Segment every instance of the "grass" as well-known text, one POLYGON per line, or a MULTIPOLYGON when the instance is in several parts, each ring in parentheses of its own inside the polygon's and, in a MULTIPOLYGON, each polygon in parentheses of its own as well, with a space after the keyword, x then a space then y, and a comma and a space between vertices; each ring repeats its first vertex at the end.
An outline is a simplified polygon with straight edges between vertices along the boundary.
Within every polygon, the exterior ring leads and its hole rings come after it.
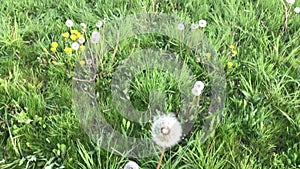
MULTIPOLYGON (((44 48, 49 52, 51 42, 61 40, 61 33, 67 30, 65 20, 70 19, 77 23, 86 22, 90 31, 99 19, 106 19, 108 23, 116 18, 147 11, 173 14, 191 23, 203 19, 207 20, 208 26, 202 30, 214 47, 226 73, 226 91, 227 98, 221 120, 213 136, 201 144, 201 123, 196 123, 190 135, 164 155, 162 169, 206 168, 300 168, 300 81, 299 77, 300 67, 300 15, 293 13, 293 8, 300 4, 297 0, 290 12, 287 32, 283 32, 285 9, 280 1, 271 1, 267 0, 255 1, 232 0, 211 2, 207 0, 169 1, 156 2, 155 10, 151 1, 133 0, 129 2, 119 0, 111 1, 104 0, 96 1, 36 1, 30 0, 16 1, 8 0, 1 3, 0 12, 1 22, 0 29, 0 168, 85 168, 89 169, 100 168, 122 168, 129 159, 98 148, 85 132, 76 113, 72 107, 72 70, 76 60, 67 60, 63 57, 56 61, 64 65, 54 65, 50 54, 45 53, 44 48), (233 44, 238 53, 235 57, 230 58, 230 44, 233 44), (226 66, 229 61, 233 62, 233 67, 226 66)), ((163 37, 151 35, 143 35, 120 42, 114 61, 109 54, 103 58, 105 62, 100 69, 96 86, 99 93, 99 103, 102 110, 109 110, 104 117, 124 134, 132 134, 149 136, 149 123, 142 127, 137 123, 124 121, 116 108, 112 108, 110 86, 114 70, 131 51, 133 43, 138 48, 158 47, 172 50, 179 55, 179 47, 177 43, 163 37)), ((140 110, 145 109, 150 101, 148 93, 157 88, 167 91, 167 110, 176 112, 178 108, 178 83, 163 72, 153 70, 136 75, 129 92, 133 103, 140 110)), ((209 83, 205 72, 192 55, 186 55, 185 61, 191 68, 197 79, 209 83)), ((155 168, 159 155, 151 157, 134 159, 142 168, 155 168)), ((203 112, 207 109, 209 100, 203 99, 203 112)))

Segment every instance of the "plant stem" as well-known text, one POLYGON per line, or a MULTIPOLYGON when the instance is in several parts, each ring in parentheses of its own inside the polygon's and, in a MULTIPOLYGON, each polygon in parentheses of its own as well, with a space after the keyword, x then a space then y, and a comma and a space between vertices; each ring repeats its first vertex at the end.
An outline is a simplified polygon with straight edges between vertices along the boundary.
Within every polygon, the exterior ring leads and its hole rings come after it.
POLYGON ((156 169, 160 169, 160 168, 164 154, 165 150, 165 146, 164 148, 163 146, 162 151, 159 162, 156 169))

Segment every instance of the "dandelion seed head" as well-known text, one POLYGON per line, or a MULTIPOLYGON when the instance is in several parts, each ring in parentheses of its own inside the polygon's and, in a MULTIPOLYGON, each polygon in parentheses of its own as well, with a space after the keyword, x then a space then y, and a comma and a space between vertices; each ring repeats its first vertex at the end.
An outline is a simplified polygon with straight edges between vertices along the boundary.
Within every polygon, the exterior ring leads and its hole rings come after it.
POLYGON ((79 43, 75 42, 73 44, 72 42, 71 48, 74 50, 78 50, 80 46, 79 43))
POLYGON ((100 39, 100 33, 98 32, 93 32, 91 38, 91 42, 94 43, 98 43, 100 39))
POLYGON ((192 23, 191 25, 191 29, 194 30, 198 29, 199 27, 199 25, 195 23, 192 23))
POLYGON ((196 81, 194 85, 194 88, 196 88, 200 90, 201 92, 203 90, 205 85, 204 84, 202 81, 196 81))
POLYGON ((125 169, 139 169, 139 167, 137 163, 132 161, 130 161, 127 163, 126 164, 124 168, 125 169))
POLYGON ((199 20, 199 26, 203 28, 207 26, 207 21, 205 20, 199 20))
POLYGON ((180 23, 181 24, 178 24, 177 28, 179 28, 177 29, 181 31, 184 30, 185 27, 184 24, 180 23))
POLYGON ((87 27, 85 23, 80 23, 80 25, 82 29, 86 29, 86 27, 87 27))
POLYGON ((73 25, 73 21, 71 20, 67 20, 65 24, 66 24, 67 27, 72 27, 73 25))
POLYGON ((81 45, 82 44, 85 42, 85 38, 81 37, 79 39, 78 37, 78 41, 81 45))
POLYGON ((300 14, 300 7, 296 7, 294 10, 294 12, 298 14, 299 12, 300 14))
POLYGON ((295 0, 286 0, 287 3, 291 5, 293 5, 295 2, 295 0))
POLYGON ((103 22, 101 20, 96 23, 96 27, 101 28, 103 24, 103 22))
POLYGON ((200 95, 202 91, 196 87, 193 87, 191 91, 194 96, 199 96, 200 95))
POLYGON ((174 114, 165 114, 167 115, 162 115, 155 117, 154 121, 151 128, 152 132, 152 138, 154 142, 158 145, 162 147, 171 147, 175 145, 180 141, 182 134, 182 128, 180 123, 176 118, 174 114))

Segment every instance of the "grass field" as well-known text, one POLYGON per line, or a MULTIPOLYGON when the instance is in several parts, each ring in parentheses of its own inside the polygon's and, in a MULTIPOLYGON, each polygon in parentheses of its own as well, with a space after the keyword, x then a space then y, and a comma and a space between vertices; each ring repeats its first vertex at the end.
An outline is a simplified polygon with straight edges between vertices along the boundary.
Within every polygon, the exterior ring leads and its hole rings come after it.
MULTIPOLYGON (((85 1, 73 0, 57 1, 8 0, 1 1, 0 10, 1 23, 0 23, 0 169, 25 168, 57 168, 116 169, 122 168, 130 160, 136 161, 142 169, 152 169, 156 167, 159 156, 135 159, 119 156, 99 148, 85 132, 72 106, 72 81, 74 65, 80 61, 73 57, 68 57, 61 46, 64 41, 61 33, 68 31, 65 22, 70 18, 79 30, 81 22, 87 23, 87 33, 92 33, 98 20, 105 20, 104 25, 118 18, 137 13, 152 12, 171 14, 192 23, 203 19, 207 21, 207 26, 201 30, 213 45, 226 74, 226 101, 221 120, 214 134, 203 143, 200 142, 200 124, 196 123, 191 134, 165 154, 161 169, 194 169, 235 168, 239 169, 270 168, 295 169, 300 167, 300 34, 300 14, 294 12, 295 7, 300 5, 300 1, 296 0, 295 4, 291 5, 282 0, 232 0, 220 1, 198 0, 152 1, 132 0, 128 1, 116 0, 89 0, 85 1), (54 40, 59 44, 56 55, 50 49, 54 40), (230 49, 230 45, 234 45, 234 49, 230 49), (232 50, 236 52, 233 57, 232 50)), ((113 55, 104 55, 102 66, 98 73, 97 82, 100 110, 111 109, 110 83, 116 66, 130 54, 134 43, 136 48, 161 47, 168 47, 177 54, 181 49, 178 45, 168 46, 171 42, 159 36, 146 35, 122 41, 113 55)), ((149 92, 157 87, 161 89, 168 89, 168 109, 173 112, 178 104, 177 82, 161 72, 153 71, 135 77, 130 93, 133 105, 140 110, 147 108, 149 92), (134 84, 147 83, 143 87, 134 84)), ((209 79, 204 79, 205 71, 195 60, 191 54, 185 60, 198 79, 209 83, 209 79)), ((116 110, 105 115, 110 123, 122 126, 123 120, 116 110)), ((139 136, 150 136, 146 131, 139 129, 135 123, 128 123, 131 130, 139 136)), ((204 98, 202 108, 206 108, 209 101, 204 98)))

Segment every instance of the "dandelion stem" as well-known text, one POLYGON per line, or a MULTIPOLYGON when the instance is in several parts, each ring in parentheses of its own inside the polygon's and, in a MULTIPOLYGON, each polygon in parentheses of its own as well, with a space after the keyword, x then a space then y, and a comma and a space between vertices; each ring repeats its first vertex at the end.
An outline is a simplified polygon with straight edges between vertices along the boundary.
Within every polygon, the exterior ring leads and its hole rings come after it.
POLYGON ((159 162, 156 169, 160 169, 160 168, 162 161, 165 151, 165 146, 164 148, 163 146, 162 151, 159 162))

